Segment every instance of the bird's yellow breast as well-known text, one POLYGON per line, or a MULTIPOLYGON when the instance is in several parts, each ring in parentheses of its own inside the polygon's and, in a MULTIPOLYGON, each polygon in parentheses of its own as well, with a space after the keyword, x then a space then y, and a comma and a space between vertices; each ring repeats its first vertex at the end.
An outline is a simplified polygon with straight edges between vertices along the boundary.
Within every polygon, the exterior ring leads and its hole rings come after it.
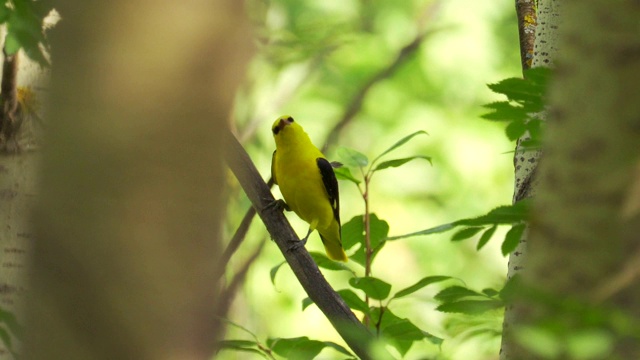
POLYGON ((291 151, 279 149, 276 153, 275 162, 275 176, 285 201, 291 209, 302 219, 311 224, 313 229, 324 229, 330 226, 333 219, 333 213, 317 162, 317 158, 322 156, 320 152, 298 151, 291 151))

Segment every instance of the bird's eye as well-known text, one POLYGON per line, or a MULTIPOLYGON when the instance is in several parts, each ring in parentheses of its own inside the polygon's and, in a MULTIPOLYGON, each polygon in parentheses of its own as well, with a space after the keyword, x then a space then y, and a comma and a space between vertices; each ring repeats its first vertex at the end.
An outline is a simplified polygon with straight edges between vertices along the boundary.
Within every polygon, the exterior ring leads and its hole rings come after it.
POLYGON ((277 125, 276 127, 273 128, 272 131, 274 135, 277 135, 279 133, 280 129, 277 125))
POLYGON ((293 123, 294 121, 294 120, 290 115, 287 119, 288 122, 293 123))

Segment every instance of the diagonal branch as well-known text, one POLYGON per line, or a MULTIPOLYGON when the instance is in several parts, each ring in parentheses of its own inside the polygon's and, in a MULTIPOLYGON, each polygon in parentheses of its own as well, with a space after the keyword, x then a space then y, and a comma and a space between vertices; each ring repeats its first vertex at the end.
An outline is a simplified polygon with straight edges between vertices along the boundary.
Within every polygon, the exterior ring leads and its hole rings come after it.
POLYGON ((354 96, 340 119, 328 134, 325 144, 321 150, 325 153, 330 143, 334 143, 342 130, 355 116, 361 110, 364 99, 374 85, 394 74, 419 48, 424 38, 432 31, 428 31, 419 34, 408 44, 403 47, 398 53, 393 62, 373 76, 364 84, 354 96))
POLYGON ((245 150, 233 135, 228 132, 224 158, 241 185, 277 245, 280 249, 296 277, 308 295, 325 315, 340 335, 357 356, 363 359, 371 359, 369 352, 369 343, 374 340, 374 336, 360 322, 343 300, 330 286, 305 248, 300 246, 294 250, 289 250, 292 240, 299 240, 283 213, 274 207, 264 209, 275 200, 245 150))

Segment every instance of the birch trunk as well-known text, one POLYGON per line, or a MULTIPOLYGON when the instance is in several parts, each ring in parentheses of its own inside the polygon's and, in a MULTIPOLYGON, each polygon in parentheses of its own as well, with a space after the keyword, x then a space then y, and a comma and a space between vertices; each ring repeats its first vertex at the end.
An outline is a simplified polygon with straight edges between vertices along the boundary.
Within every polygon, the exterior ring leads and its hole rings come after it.
MULTIPOLYGON (((538 5, 533 52, 532 67, 550 67, 553 63, 553 58, 558 54, 558 29, 560 25, 560 15, 559 11, 562 0, 539 0, 538 5)), ((526 198, 533 197, 536 192, 537 182, 536 171, 541 154, 541 151, 525 151, 520 148, 520 142, 530 139, 527 134, 519 140, 514 158, 515 178, 513 202, 517 202, 526 198)), ((500 355, 500 360, 511 360, 520 359, 525 349, 520 348, 515 340, 512 328, 522 320, 524 308, 517 304, 508 304, 505 310, 503 325, 503 334, 500 355)), ((524 268, 524 262, 528 255, 528 248, 527 244, 529 235, 528 227, 514 252, 510 254, 509 258, 507 278, 510 279, 514 276, 523 272, 524 268)), ((538 114, 541 120, 546 120, 547 114, 538 114)))

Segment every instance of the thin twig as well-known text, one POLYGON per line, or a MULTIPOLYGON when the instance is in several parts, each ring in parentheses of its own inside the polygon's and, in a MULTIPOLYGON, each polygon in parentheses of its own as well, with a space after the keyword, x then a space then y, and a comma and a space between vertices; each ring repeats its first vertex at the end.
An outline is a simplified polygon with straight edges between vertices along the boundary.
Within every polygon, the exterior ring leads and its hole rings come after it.
POLYGON ((371 359, 369 352, 369 345, 375 338, 360 322, 343 300, 330 286, 307 251, 305 247, 291 248, 291 241, 299 239, 282 212, 273 207, 267 206, 275 200, 266 184, 263 180, 246 152, 234 136, 229 131, 227 138, 224 157, 265 225, 272 238, 280 249, 290 267, 309 297, 325 315, 336 330, 358 357, 362 359, 371 359))

